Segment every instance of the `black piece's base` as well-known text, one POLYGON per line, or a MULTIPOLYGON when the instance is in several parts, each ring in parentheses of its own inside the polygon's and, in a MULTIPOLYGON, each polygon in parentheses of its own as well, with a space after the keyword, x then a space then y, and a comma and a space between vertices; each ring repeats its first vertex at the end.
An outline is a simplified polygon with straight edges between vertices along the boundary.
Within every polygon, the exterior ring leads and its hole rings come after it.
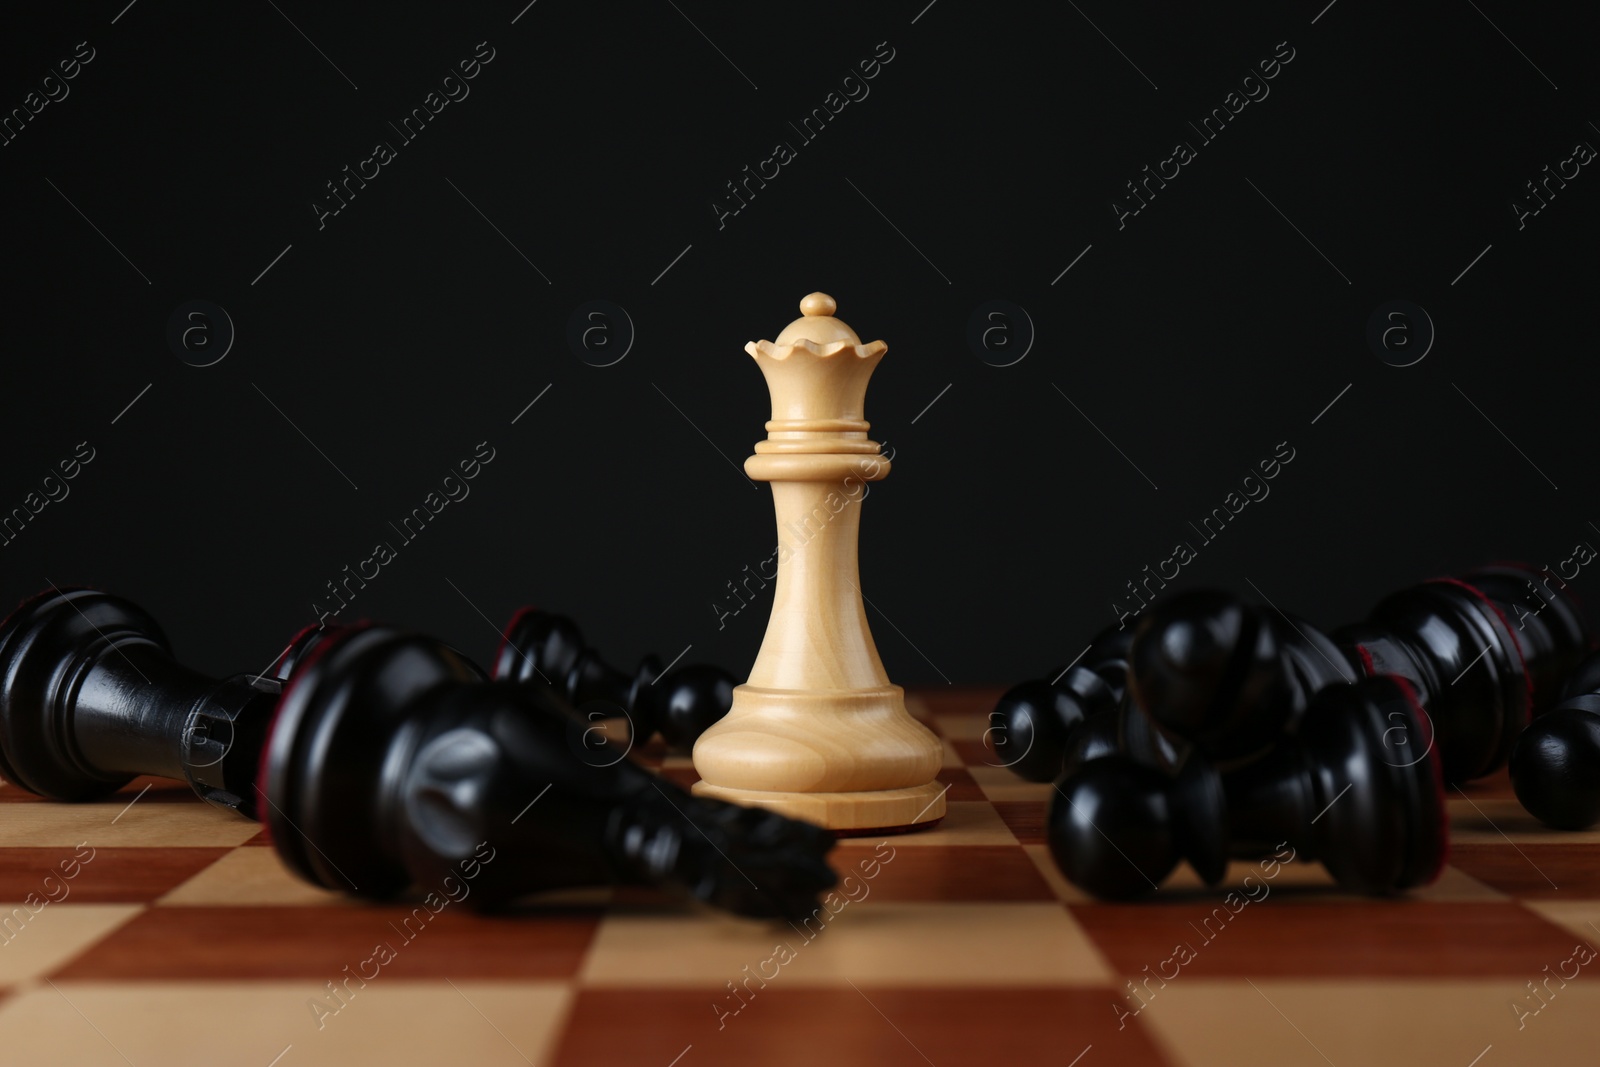
POLYGON ((1439 876, 1448 854, 1448 819, 1433 726, 1407 681, 1381 675, 1355 685, 1335 685, 1319 694, 1305 720, 1301 741, 1314 767, 1317 800, 1325 805, 1308 828, 1307 838, 1314 837, 1316 855, 1343 886, 1365 893, 1390 894, 1428 884, 1439 876))
POLYGON ((78 754, 65 713, 70 691, 100 651, 123 655, 136 648, 154 649, 163 656, 170 654, 166 639, 155 620, 134 606, 85 588, 44 592, 22 603, 0 626, 0 775, 18 787, 56 801, 90 801, 112 795, 135 776, 131 773, 108 773, 94 769, 78 754))
POLYGON ((254 777, 262 733, 280 688, 276 678, 240 676, 216 681, 176 664, 160 627, 146 612, 128 601, 90 589, 53 590, 26 601, 0 628, 0 772, 20 787, 57 801, 84 801, 106 797, 140 774, 183 780, 206 802, 253 817, 254 777))

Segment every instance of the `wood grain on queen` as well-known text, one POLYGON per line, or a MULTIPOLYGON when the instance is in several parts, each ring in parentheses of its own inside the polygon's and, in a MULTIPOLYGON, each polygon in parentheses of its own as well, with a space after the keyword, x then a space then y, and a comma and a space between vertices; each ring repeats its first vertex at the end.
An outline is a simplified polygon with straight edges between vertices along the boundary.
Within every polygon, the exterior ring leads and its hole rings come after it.
MULTIPOLYGON (((740 588, 752 600, 776 578, 778 565, 795 553, 802 550, 824 527, 849 506, 863 502, 871 490, 870 483, 852 474, 845 478, 841 492, 832 492, 808 514, 798 520, 790 519, 780 530, 780 540, 771 556, 757 565, 755 572, 747 563, 737 586, 732 579, 724 584, 735 602, 735 606, 713 602, 711 606, 718 617, 718 630, 725 629, 727 618, 738 615, 748 604, 740 594, 740 588), (794 535, 794 540, 782 540, 784 532, 794 535)), ((881 462, 886 465, 893 461, 895 450, 886 442, 881 442, 881 462)))
MULTIPOLYGON (((944 792, 936 780, 943 753, 937 737, 906 710, 902 688, 889 682, 869 630, 859 583, 859 507, 839 510, 800 551, 780 560, 768 629, 747 683, 735 688, 732 707, 694 746, 694 765, 701 777, 694 794, 772 810, 846 834, 929 827, 944 816, 944 792)), ((868 482, 884 479, 890 470, 864 416, 864 397, 871 374, 888 348, 881 340, 863 344, 855 331, 835 317, 836 302, 825 293, 810 293, 800 304, 803 314, 773 340, 745 345, 766 379, 773 407, 767 435, 744 465, 750 479, 771 482, 779 528, 821 508, 853 478, 868 482)))

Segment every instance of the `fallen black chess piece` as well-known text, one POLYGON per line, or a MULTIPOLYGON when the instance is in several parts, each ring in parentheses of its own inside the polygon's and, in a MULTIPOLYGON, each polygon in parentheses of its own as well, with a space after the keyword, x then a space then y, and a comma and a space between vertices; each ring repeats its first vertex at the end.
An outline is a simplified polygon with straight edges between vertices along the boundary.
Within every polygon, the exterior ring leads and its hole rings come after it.
POLYGON ((1099 899, 1129 900, 1154 892, 1181 860, 1188 860, 1204 883, 1215 886, 1224 878, 1228 859, 1257 859, 1289 847, 1297 858, 1321 861, 1340 886, 1358 892, 1389 895, 1435 880, 1445 860, 1447 822, 1439 764, 1426 719, 1407 681, 1378 677, 1324 687, 1310 700, 1294 735, 1281 737, 1261 758, 1224 772, 1199 752, 1190 752, 1173 775, 1119 752, 1088 759, 1063 776, 1050 798, 1047 826, 1051 854, 1067 879, 1099 899))
POLYGON ((1509 759, 1510 776, 1516 795, 1528 812, 1555 829, 1586 830, 1600 822, 1600 654, 1589 658, 1569 679, 1560 704, 1534 721, 1518 740, 1509 759))
POLYGON ((176 663, 156 621, 129 602, 92 590, 76 589, 35 596, 0 625, 0 774, 15 785, 56 801, 104 798, 140 774, 185 780, 204 800, 263 820, 279 855, 294 872, 321 886, 374 898, 434 887, 489 845, 503 859, 480 870, 473 900, 488 907, 546 888, 608 883, 656 885, 750 917, 808 916, 836 878, 824 859, 834 840, 825 830, 777 815, 696 797, 622 758, 555 694, 544 687, 485 680, 482 671, 450 647, 428 637, 377 627, 303 632, 275 677, 207 678, 176 663))
POLYGON ((627 718, 633 743, 642 743, 658 732, 671 749, 688 752, 704 731, 727 714, 732 702, 735 679, 726 671, 713 665, 691 664, 663 673, 659 657, 647 656, 631 673, 608 665, 586 643, 574 621, 564 616, 525 608, 516 614, 506 629, 494 663, 494 678, 527 682, 540 681, 553 687, 581 712, 627 718))
POLYGON ((1566 585, 1535 587, 1542 573, 1519 565, 1496 565, 1455 578, 1436 579, 1395 593, 1380 603, 1367 621, 1328 634, 1271 608, 1250 606, 1225 593, 1201 590, 1181 593, 1153 606, 1138 626, 1125 652, 1103 634, 1074 669, 1051 683, 1026 683, 1008 692, 997 707, 995 733, 1005 733, 1003 752, 1028 750, 1014 765, 1020 775, 1043 782, 1056 776, 1068 754, 1093 740, 1074 736, 1081 723, 1096 722, 1090 732, 1105 736, 1112 712, 1121 716, 1123 732, 1139 734, 1136 756, 1155 763, 1172 763, 1173 750, 1191 746, 1215 761, 1248 761, 1294 730, 1315 692, 1332 684, 1391 673, 1411 683, 1433 724, 1446 780, 1461 783, 1503 767, 1517 736, 1532 718, 1554 705, 1562 682, 1594 642, 1566 585), (1132 720, 1118 702, 1134 704, 1154 722, 1154 729, 1132 720), (1118 695, 1116 681, 1126 676, 1126 692, 1118 695))
POLYGON ((1129 650, 1134 630, 1107 630, 1099 634, 1078 660, 1068 667, 1052 670, 1046 678, 1024 681, 1004 692, 991 714, 987 738, 1002 764, 1030 781, 1052 781, 1062 773, 1064 756, 1083 722, 1119 708, 1125 698, 1129 650))

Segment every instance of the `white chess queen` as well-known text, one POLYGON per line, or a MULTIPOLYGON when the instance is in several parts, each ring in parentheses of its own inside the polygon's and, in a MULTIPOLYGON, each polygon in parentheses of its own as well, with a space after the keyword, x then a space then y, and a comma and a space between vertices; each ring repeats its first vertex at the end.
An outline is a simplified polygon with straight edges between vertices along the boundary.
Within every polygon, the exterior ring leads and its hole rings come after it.
POLYGON ((936 778, 943 756, 938 738, 907 712, 902 687, 890 683, 871 637, 859 585, 858 532, 865 483, 884 478, 890 469, 863 416, 866 384, 888 347, 881 340, 863 344, 851 328, 833 316, 837 303, 825 293, 812 293, 801 302, 802 314, 773 341, 752 342, 745 347, 765 375, 773 405, 767 435, 744 465, 749 478, 771 482, 779 531, 805 529, 802 547, 780 554, 771 619, 748 681, 735 689, 731 711, 700 738, 693 751, 698 794, 768 808, 847 834, 931 826, 945 815, 944 793, 936 778))

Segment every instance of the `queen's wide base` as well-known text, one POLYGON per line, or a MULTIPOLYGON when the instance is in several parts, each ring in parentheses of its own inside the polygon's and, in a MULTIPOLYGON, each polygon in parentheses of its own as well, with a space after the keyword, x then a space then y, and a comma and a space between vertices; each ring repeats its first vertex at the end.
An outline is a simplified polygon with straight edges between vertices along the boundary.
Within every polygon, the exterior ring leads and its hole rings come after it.
POLYGON ((945 793, 948 787, 934 781, 918 786, 882 790, 845 792, 779 792, 720 787, 702 781, 693 785, 693 794, 747 806, 762 807, 825 827, 842 836, 856 836, 874 833, 920 831, 936 825, 946 813, 945 793))

